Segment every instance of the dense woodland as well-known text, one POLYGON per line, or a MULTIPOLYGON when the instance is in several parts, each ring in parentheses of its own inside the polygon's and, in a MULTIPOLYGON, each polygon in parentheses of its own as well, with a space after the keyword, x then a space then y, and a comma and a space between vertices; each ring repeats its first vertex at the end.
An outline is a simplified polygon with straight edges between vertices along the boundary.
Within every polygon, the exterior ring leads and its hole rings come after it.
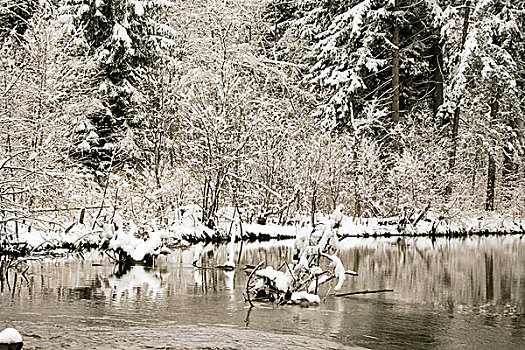
MULTIPOLYGON (((347 215, 358 217, 387 217, 428 207, 446 217, 487 210, 525 216, 525 32, 525 0, 347 0, 262 0, 0 0, 0 222, 45 220, 48 210, 106 206, 118 208, 124 217, 138 221, 170 216, 175 207, 198 203, 203 209, 202 221, 211 226, 224 207, 239 207, 246 221, 272 217, 283 222, 297 213, 330 212, 341 202, 347 215)), ((94 208, 88 215, 101 214, 94 208)))

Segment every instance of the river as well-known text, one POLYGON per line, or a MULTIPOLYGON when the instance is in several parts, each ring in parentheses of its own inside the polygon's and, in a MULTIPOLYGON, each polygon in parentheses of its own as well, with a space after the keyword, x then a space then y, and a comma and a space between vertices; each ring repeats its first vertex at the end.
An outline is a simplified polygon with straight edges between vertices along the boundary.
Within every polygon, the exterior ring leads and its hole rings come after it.
MULTIPOLYGON (((347 239, 339 254, 345 266, 359 272, 359 276, 349 278, 341 292, 392 288, 394 292, 338 297, 328 294, 328 287, 321 289, 320 295, 324 302, 314 306, 257 304, 251 309, 242 297, 248 275, 241 269, 229 272, 215 268, 197 269, 192 266, 193 249, 178 250, 159 259, 154 269, 136 265, 127 271, 118 271, 107 257, 97 252, 86 253, 83 260, 75 255, 28 263, 27 280, 12 270, 8 280, 0 284, 0 330, 6 327, 16 327, 24 338, 24 349, 341 349, 358 348, 383 349, 523 349, 525 342, 525 240, 522 235, 450 239, 404 238, 399 241, 391 238, 347 239)), ((239 267, 264 260, 276 268, 286 259, 291 259, 291 241, 244 243, 239 267)), ((203 265, 212 267, 225 262, 226 246, 207 246, 205 250, 203 265)))

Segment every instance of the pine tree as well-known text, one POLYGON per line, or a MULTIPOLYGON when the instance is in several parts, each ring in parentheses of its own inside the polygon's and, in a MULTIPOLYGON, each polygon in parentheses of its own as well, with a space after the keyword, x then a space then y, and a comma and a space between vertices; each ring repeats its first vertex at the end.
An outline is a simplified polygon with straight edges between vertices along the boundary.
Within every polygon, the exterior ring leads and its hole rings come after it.
POLYGON ((81 29, 84 42, 84 53, 94 58, 98 67, 98 72, 93 78, 92 88, 96 91, 100 103, 98 108, 88 115, 87 125, 81 128, 81 135, 85 135, 83 140, 79 140, 84 152, 91 152, 87 162, 94 169, 107 170, 109 166, 127 161, 138 162, 132 151, 137 147, 135 134, 144 126, 144 111, 143 100, 146 77, 154 69, 165 63, 168 51, 173 45, 174 30, 163 23, 163 12, 172 4, 168 1, 102 0, 93 1, 81 0, 72 0, 67 3, 74 6, 65 8, 73 13, 76 26, 81 29))

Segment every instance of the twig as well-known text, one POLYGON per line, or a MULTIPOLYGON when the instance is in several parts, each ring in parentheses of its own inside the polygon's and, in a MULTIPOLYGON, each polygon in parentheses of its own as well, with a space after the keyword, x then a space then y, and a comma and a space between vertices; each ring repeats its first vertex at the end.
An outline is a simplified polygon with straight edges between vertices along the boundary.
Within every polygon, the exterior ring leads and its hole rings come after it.
POLYGON ((368 290, 352 292, 337 294, 334 295, 338 297, 353 295, 360 294, 368 294, 384 292, 394 292, 394 290, 392 289, 382 289, 378 290, 368 290))
POLYGON ((98 209, 109 208, 109 206, 102 206, 98 205, 96 206, 77 207, 65 208, 43 208, 31 209, 28 211, 32 213, 47 212, 51 212, 68 211, 85 210, 83 211, 90 209, 98 209))
POLYGON ((247 300, 252 308, 254 306, 251 300, 250 295, 249 288, 251 279, 257 270, 264 264, 265 264, 265 261, 262 261, 252 270, 247 281, 246 288, 247 300))
POLYGON ((294 286, 297 282, 291 269, 290 268, 289 264, 285 262, 285 264, 287 268, 290 273, 291 278, 292 277, 294 284, 294 286))
POLYGON ((326 300, 326 299, 331 292, 333 287, 333 284, 331 284, 329 289, 324 298, 323 301, 324 303, 326 300))
POLYGON ((21 150, 11 155, 5 159, 4 159, 0 165, 0 170, 1 170, 6 167, 6 164, 13 159, 18 156, 24 153, 26 153, 30 151, 28 150, 21 150))
POLYGON ((228 172, 226 175, 230 176, 239 181, 240 181, 256 185, 263 188, 276 197, 281 200, 283 200, 282 196, 278 193, 270 188, 266 185, 262 183, 255 181, 249 180, 238 176, 232 173, 228 172))
MULTIPOLYGON (((318 274, 309 276, 308 278, 303 281, 302 280, 296 289, 297 290, 301 289, 304 286, 310 282, 315 278, 317 278, 325 274, 332 273, 329 271, 324 271, 318 274)), ((331 277, 329 277, 319 285, 321 285, 329 281, 335 277, 333 274, 331 277)))
POLYGON ((107 191, 109 184, 112 172, 113 172, 113 167, 116 151, 113 151, 112 157, 111 159, 110 168, 107 176, 106 183, 104 189, 102 201, 100 207, 100 209, 97 214, 93 222, 92 229, 93 230, 95 229, 97 222, 97 221, 101 214, 104 206, 104 204, 106 197, 107 191))

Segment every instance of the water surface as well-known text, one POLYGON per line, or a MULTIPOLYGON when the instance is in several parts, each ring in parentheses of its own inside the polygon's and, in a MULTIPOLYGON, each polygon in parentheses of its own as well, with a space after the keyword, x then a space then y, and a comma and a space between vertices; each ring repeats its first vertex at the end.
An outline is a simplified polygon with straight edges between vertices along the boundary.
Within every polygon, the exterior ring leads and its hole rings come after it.
MULTIPOLYGON (((339 255, 346 267, 358 271, 360 275, 348 279, 341 292, 390 288, 395 292, 344 297, 329 296, 329 285, 321 289, 322 304, 308 307, 287 305, 256 304, 255 308, 249 308, 243 297, 247 276, 241 269, 229 272, 213 268, 197 269, 192 266, 193 249, 179 250, 159 260, 155 269, 136 266, 127 271, 118 271, 105 256, 95 252, 85 256, 85 261, 74 257, 47 259, 42 262, 30 262, 26 280, 19 274, 10 273, 9 281, 0 285, 0 328, 15 327, 22 333, 25 341, 24 349, 316 349, 344 349, 358 347, 377 349, 521 349, 525 343, 525 240, 520 236, 496 236, 434 241, 424 238, 402 239, 347 239, 339 255)), ((255 264, 263 260, 277 268, 282 262, 291 258, 291 241, 244 244, 239 266, 255 264)), ((225 246, 207 246, 202 264, 210 268, 226 261, 225 246)))

